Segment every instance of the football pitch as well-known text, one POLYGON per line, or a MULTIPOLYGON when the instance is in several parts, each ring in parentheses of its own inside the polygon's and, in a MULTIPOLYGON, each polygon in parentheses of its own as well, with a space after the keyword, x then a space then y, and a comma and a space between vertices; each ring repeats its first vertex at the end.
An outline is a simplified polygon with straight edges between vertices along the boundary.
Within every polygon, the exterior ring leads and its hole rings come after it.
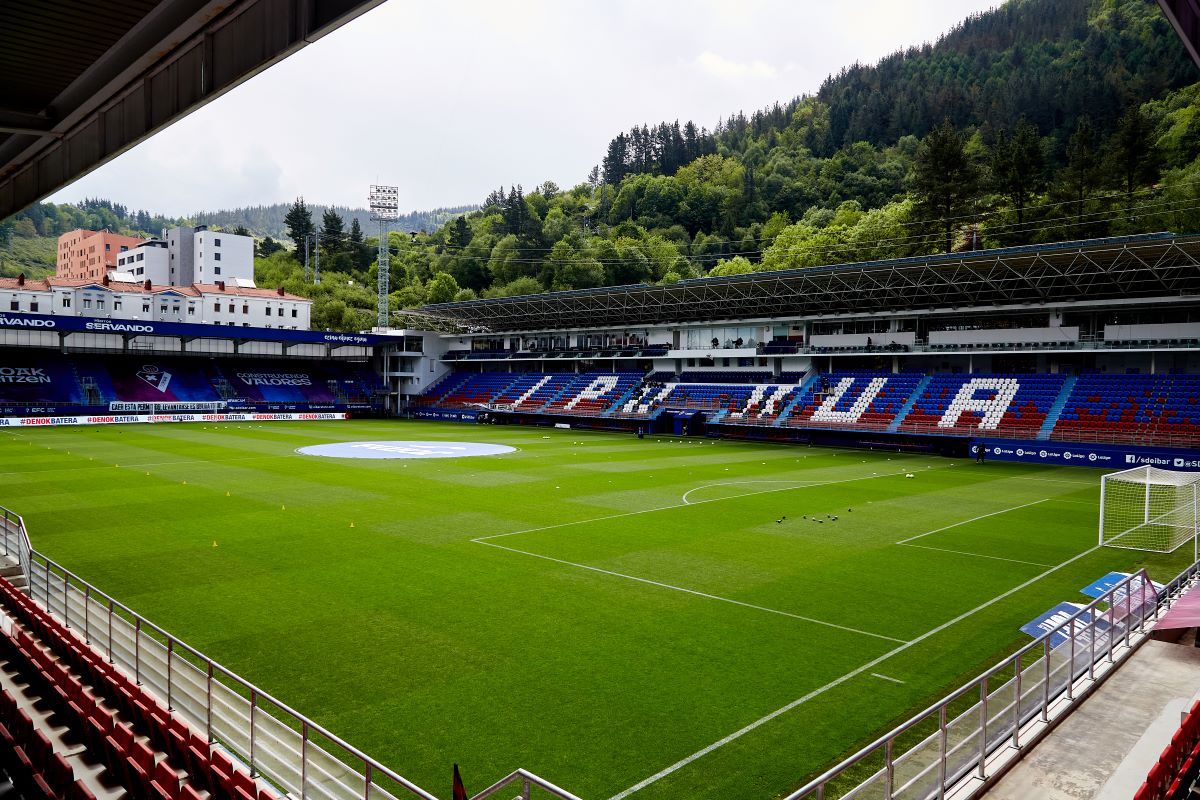
POLYGON ((1171 578, 1191 560, 1190 546, 1168 556, 1096 547, 1100 472, 805 447, 564 430, 394 421, 108 426, 0 432, 1 504, 25 516, 34 547, 438 796, 448 795, 450 764, 457 761, 472 792, 522 766, 586 798, 769 798, 781 795, 1028 641, 1018 626, 1063 600, 1088 602, 1078 589, 1107 572, 1145 566, 1156 581, 1171 578), (382 440, 494 443, 517 448, 509 454, 451 459, 349 460, 300 455, 296 448, 325 443, 382 440))

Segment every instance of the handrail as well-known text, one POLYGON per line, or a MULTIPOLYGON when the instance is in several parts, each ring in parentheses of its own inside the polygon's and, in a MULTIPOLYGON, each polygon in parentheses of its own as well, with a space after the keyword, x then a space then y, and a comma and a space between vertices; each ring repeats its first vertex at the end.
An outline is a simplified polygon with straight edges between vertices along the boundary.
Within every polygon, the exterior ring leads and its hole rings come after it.
MULTIPOLYGON (((345 792, 332 796, 390 798, 394 796, 376 782, 383 778, 422 800, 439 799, 256 685, 212 659, 32 547, 22 516, 0 506, 3 523, 2 541, 5 556, 16 553, 31 598, 72 628, 73 608, 82 605, 85 643, 92 645, 91 634, 107 642, 109 663, 128 659, 117 649, 127 642, 118 642, 118 633, 127 638, 132 634, 132 664, 121 664, 132 669, 136 680, 163 694, 169 707, 174 700, 182 709, 189 699, 199 703, 192 716, 206 721, 210 740, 216 739, 214 725, 231 701, 217 696, 214 687, 235 688, 249 696, 248 715, 237 714, 237 721, 248 716, 248 730, 231 730, 232 736, 222 737, 222 744, 237 756, 247 758, 252 774, 266 773, 272 782, 289 789, 295 778, 263 768, 261 754, 255 754, 256 734, 264 724, 255 720, 265 714, 283 726, 277 731, 261 733, 275 738, 286 752, 299 756, 297 796, 306 800, 316 772, 326 779, 322 788, 328 790, 330 782, 340 782, 345 792), (330 770, 331 757, 349 773, 355 768, 344 759, 360 764, 354 788, 330 770), (194 669, 190 688, 186 675, 178 675, 182 653, 200 662, 199 666, 182 662, 194 669), (156 670, 165 662, 165 693, 154 684, 156 670), (314 735, 341 753, 341 758, 332 757, 314 741, 314 735), (90 617, 92 611, 107 615, 102 632, 90 617), (250 742, 248 750, 232 742, 231 737, 250 742), (203 698, 185 696, 189 688, 203 694, 203 698), (289 733, 298 740, 292 744, 279 738, 289 733), (156 641, 149 633, 157 634, 163 641, 156 641)), ((562 800, 580 800, 576 796, 521 768, 487 790, 492 792, 519 780, 527 787, 534 784, 562 800)), ((489 796, 480 793, 474 800, 489 796)), ((247 699, 236 692, 234 698, 247 699)))
MULTIPOLYGON (((883 766, 865 781, 847 790, 845 796, 857 796, 858 791, 882 788, 882 796, 891 800, 906 795, 903 790, 919 786, 922 779, 929 781, 936 766, 936 783, 926 785, 912 797, 946 797, 963 778, 977 779, 980 790, 996 772, 988 757, 1007 745, 1019 749, 1023 726, 1036 719, 1048 724, 1053 715, 1056 719, 1079 702, 1075 686, 1084 677, 1095 680, 1098 664, 1113 669, 1137 647, 1141 640, 1129 644, 1134 625, 1144 641, 1150 608, 1154 619, 1200 577, 1200 561, 1190 566, 1156 594, 1145 569, 1131 575, 1032 642, 1025 645, 1004 660, 814 778, 787 796, 785 800, 830 800, 833 783, 869 759, 883 758, 883 766), (951 764, 951 757, 960 754, 950 746, 946 732, 951 725, 978 713, 979 725, 964 741, 979 740, 974 755, 963 764, 951 764), (896 786, 896 767, 930 743, 937 747, 935 757, 904 786, 896 786), (896 751, 896 739, 922 725, 936 722, 937 730, 902 753, 896 751), (1021 680, 1041 680, 1040 701, 1026 707, 1021 680), (1069 672, 1061 686, 1051 689, 1052 680, 1064 665, 1052 666, 1053 657, 1066 647, 1071 655, 1062 657, 1069 672), (1002 721, 988 715, 988 699, 1000 694, 1008 704, 1001 709, 1012 717, 1002 721), (979 701, 954 718, 949 717, 951 703, 978 692, 979 701), (1116 660, 1114 656, 1118 635, 1124 639, 1124 650, 1116 660), (1070 704, 1052 714, 1051 707, 1065 696, 1070 704), (1057 633, 1067 637, 1056 649, 1049 645, 1057 633), (1014 681, 1016 688, 1011 702, 1002 695, 1014 681), (997 677, 1003 681, 989 693, 989 683, 997 677), (1032 664, 1025 665, 1026 655, 1037 654, 1032 664), (1141 595, 1135 609, 1131 597, 1141 595), (988 739, 998 729, 1004 735, 988 739), (1122 602, 1125 612, 1116 616, 1122 602), (1039 675, 1027 678, 1035 670, 1039 675)), ((955 797, 970 797, 974 792, 968 791, 955 797)))

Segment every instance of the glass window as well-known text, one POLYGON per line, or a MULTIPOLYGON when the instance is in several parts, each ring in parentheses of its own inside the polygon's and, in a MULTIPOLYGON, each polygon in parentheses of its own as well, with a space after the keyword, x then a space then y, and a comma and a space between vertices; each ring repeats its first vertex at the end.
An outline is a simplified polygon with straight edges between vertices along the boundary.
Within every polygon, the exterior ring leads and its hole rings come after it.
POLYGON ((30 311, 36 314, 39 310, 39 303, 35 300, 30 302, 30 311))
POLYGON ((10 304, 10 311, 19 311, 20 309, 19 300, 12 300, 10 304))
POLYGON ((71 308, 71 298, 68 296, 63 296, 61 304, 63 308, 71 308))
POLYGON ((221 260, 221 254, 219 253, 214 253, 214 257, 213 255, 214 260, 219 261, 221 260))
POLYGON ((92 306, 92 302, 90 298, 84 298, 83 303, 83 307, 86 309, 90 309, 92 306))
POLYGON ((149 302, 144 302, 142 306, 142 309, 143 313, 149 313, 151 307, 149 302))
MULTIPOLYGON (((220 238, 214 238, 214 246, 218 247, 222 244, 220 238)), ((219 259, 219 254, 218 253, 215 257, 219 259)))

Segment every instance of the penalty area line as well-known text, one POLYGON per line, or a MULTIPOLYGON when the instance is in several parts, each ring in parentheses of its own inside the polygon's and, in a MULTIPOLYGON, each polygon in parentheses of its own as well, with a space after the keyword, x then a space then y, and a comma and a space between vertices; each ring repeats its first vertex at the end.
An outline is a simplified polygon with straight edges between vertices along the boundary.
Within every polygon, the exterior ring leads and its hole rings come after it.
POLYGON ((1039 562, 1035 562, 1004 557, 994 556, 965 551, 930 546, 918 544, 904 543, 897 543, 901 546, 948 553, 979 558, 1002 561, 1046 568, 1054 565, 1039 562))
POLYGON ((1050 498, 1043 499, 992 512, 958 522, 904 539, 897 541, 896 544, 905 544, 930 535, 948 530, 982 520, 988 518, 1047 502, 1050 498))
POLYGON ((693 762, 840 685, 873 669, 883 662, 1032 585, 1043 578, 1099 550, 1102 546, 1096 545, 1091 548, 948 621, 812 691, 715 742, 612 796, 608 800, 621 800, 689 765, 693 762))
POLYGON ((704 598, 790 618, 847 632, 903 644, 906 640, 825 621, 784 611, 678 586, 581 563, 566 560, 485 541, 473 540, 478 543, 491 547, 560 564, 641 583, 704 598))

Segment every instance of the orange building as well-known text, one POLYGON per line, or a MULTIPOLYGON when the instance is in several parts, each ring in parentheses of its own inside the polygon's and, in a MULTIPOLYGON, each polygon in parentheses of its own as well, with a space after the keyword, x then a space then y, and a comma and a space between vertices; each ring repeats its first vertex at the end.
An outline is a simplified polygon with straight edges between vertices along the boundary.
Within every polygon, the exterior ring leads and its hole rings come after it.
POLYGON ((85 279, 102 279, 108 270, 116 269, 118 254, 132 249, 146 241, 137 237, 114 234, 107 231, 98 232, 82 229, 77 229, 59 236, 58 244, 56 276, 62 278, 85 279))

